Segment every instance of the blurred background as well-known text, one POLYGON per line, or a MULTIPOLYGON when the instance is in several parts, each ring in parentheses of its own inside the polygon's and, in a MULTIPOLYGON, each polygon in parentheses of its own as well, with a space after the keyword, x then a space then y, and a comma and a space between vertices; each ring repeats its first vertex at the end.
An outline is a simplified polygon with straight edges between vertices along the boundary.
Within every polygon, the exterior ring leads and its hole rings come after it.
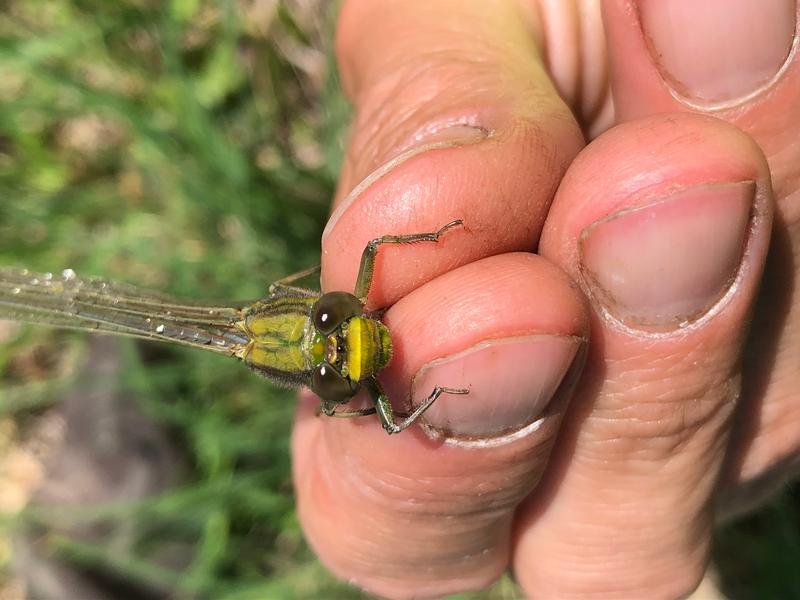
MULTIPOLYGON (((0 264, 56 272, 66 267, 196 299, 256 299, 264 294, 269 282, 318 262, 319 243, 342 154, 348 110, 337 83, 331 45, 336 3, 323 0, 117 0, 0 0, 0 264)), ((195 350, 0 322, 0 598, 355 598, 363 595, 330 577, 306 547, 294 513, 288 452, 294 393, 275 388, 230 359, 195 350)), ((720 531, 714 548, 720 586, 733 598, 800 598, 800 490, 795 486, 762 511, 720 531)), ((509 578, 489 590, 460 598, 518 598, 509 578)))

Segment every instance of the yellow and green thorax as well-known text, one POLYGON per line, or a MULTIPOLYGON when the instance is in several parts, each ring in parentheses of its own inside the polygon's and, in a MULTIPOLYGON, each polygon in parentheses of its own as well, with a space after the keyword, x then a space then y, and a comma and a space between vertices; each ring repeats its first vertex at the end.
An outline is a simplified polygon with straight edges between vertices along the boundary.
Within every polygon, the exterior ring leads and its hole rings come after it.
POLYGON ((363 315, 350 317, 329 334, 323 334, 314 325, 311 318, 311 310, 319 297, 288 297, 268 298, 252 306, 237 325, 249 340, 239 353, 239 357, 250 367, 268 377, 289 385, 308 384, 312 371, 324 362, 335 369, 342 376, 355 383, 374 375, 388 364, 391 357, 391 339, 388 329, 379 321, 363 315))

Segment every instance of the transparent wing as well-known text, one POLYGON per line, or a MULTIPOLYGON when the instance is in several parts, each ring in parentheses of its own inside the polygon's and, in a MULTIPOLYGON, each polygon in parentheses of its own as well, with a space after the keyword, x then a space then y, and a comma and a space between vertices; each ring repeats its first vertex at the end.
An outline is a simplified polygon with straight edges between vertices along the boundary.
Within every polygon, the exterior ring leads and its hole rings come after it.
POLYGON ((211 305, 177 299, 170 296, 99 278, 79 278, 69 269, 56 276, 49 273, 34 273, 24 269, 0 268, 0 318, 25 321, 83 330, 97 331, 179 343, 230 354, 248 342, 247 337, 234 325, 241 317, 241 308, 247 305, 211 305))

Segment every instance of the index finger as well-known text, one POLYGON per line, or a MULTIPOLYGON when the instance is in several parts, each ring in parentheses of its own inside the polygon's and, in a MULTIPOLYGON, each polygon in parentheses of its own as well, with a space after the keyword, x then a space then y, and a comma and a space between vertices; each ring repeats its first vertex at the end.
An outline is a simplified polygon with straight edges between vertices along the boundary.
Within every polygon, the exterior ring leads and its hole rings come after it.
POLYGON ((344 82, 355 104, 357 115, 334 211, 322 239, 322 288, 351 291, 355 282, 361 252, 367 242, 383 235, 435 231, 452 220, 463 219, 468 235, 452 231, 435 247, 427 244, 400 248, 383 247, 379 253, 368 307, 387 306, 439 274, 489 255, 535 248, 549 204, 562 175, 584 142, 578 126, 551 84, 515 2, 495 3, 489 8, 480 3, 440 2, 431 7, 418 3, 346 3, 341 15, 338 48, 344 82), (469 35, 452 24, 454 12, 469 23, 469 35))

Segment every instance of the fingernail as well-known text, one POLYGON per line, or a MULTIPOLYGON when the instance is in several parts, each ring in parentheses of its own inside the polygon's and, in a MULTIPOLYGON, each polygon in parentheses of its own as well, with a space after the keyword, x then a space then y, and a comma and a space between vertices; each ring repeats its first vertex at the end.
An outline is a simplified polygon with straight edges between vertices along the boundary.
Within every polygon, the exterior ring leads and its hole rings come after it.
POLYGON ((594 223, 583 230, 580 242, 582 272, 593 296, 616 318, 633 325, 681 325, 700 317, 720 299, 732 283, 739 269, 749 225, 755 190, 754 181, 729 184, 711 184, 687 189, 654 203, 621 211, 594 223))
POLYGON ((794 41, 796 25, 796 0, 638 0, 640 20, 654 59, 667 83, 680 95, 705 103, 727 102, 747 96, 760 90, 773 79, 787 60, 794 41))
POLYGON ((460 123, 436 124, 420 131, 413 138, 412 145, 399 148, 394 156, 373 171, 354 187, 344 200, 337 206, 327 223, 322 235, 323 241, 334 228, 340 217, 359 196, 371 185, 376 181, 389 173, 399 165, 420 154, 433 150, 461 146, 478 142, 486 138, 490 133, 488 129, 475 125, 460 123))
POLYGON ((549 404, 571 364, 580 343, 578 338, 564 336, 535 335, 529 336, 485 341, 457 354, 435 360, 422 367, 414 378, 412 388, 413 406, 419 405, 438 386, 470 390, 466 395, 442 394, 423 416, 425 424, 450 436, 486 437, 518 430, 538 419, 549 404))

